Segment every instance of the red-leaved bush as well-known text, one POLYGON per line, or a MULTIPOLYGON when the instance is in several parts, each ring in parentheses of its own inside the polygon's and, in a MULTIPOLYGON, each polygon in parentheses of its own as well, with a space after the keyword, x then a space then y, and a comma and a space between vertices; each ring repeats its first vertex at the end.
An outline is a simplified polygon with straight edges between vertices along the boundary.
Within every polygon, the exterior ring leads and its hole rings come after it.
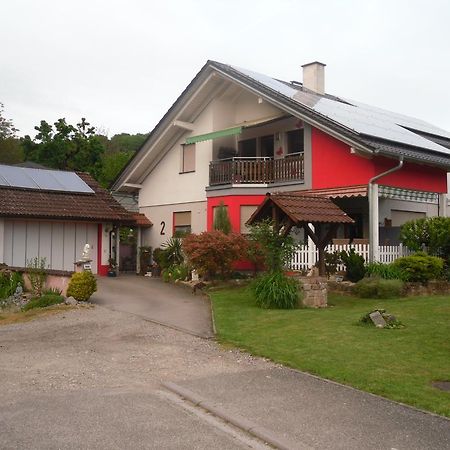
POLYGON ((190 265, 202 276, 212 278, 219 275, 223 278, 227 278, 231 274, 233 262, 246 256, 247 252, 247 241, 242 235, 234 233, 226 234, 217 230, 207 232, 203 232, 200 234, 190 234, 183 238, 183 250, 188 259, 190 265))

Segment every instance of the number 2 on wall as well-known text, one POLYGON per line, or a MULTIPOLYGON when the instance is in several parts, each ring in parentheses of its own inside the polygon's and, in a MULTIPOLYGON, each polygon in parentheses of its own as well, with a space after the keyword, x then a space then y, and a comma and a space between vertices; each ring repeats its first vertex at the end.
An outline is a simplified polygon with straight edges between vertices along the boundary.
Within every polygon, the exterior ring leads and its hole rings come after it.
POLYGON ((166 227, 165 221, 161 221, 161 225, 160 223, 161 226, 160 235, 165 235, 165 225, 166 227))

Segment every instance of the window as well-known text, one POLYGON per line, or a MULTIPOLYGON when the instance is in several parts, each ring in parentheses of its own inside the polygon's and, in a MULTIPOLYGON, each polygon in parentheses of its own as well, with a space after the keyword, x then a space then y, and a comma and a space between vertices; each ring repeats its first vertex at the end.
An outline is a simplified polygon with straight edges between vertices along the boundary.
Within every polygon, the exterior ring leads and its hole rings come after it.
POLYGON ((173 221, 173 236, 182 236, 191 233, 191 211, 184 211, 180 212, 174 212, 173 221))
POLYGON ((289 131, 285 134, 287 134, 287 154, 299 153, 304 151, 304 129, 299 129, 297 130, 289 131))
POLYGON ((269 136, 264 136, 260 138, 260 156, 263 157, 272 157, 273 159, 274 153, 274 136, 272 135, 267 135, 269 136))
POLYGON ((253 205, 242 205, 240 208, 240 232, 243 234, 248 234, 249 232, 249 228, 246 224, 246 222, 250 219, 251 215, 255 212, 258 207, 259 206, 253 205))
POLYGON ((195 170, 195 144, 183 144, 182 147, 181 173, 192 172, 196 171, 195 170))
POLYGON ((256 151, 257 147, 256 143, 256 139, 254 138, 255 139, 251 139, 240 141, 239 142, 239 156, 242 157, 256 157, 256 151))

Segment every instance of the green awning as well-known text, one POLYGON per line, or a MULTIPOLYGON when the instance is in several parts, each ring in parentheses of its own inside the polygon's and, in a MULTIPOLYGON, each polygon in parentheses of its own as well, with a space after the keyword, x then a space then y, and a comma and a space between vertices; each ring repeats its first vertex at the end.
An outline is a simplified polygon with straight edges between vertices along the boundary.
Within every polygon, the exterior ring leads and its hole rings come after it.
POLYGON ((242 126, 237 126, 239 127, 235 127, 213 132, 195 136, 193 136, 186 138, 186 144, 192 144, 203 141, 212 140, 223 137, 240 134, 243 128, 242 126))

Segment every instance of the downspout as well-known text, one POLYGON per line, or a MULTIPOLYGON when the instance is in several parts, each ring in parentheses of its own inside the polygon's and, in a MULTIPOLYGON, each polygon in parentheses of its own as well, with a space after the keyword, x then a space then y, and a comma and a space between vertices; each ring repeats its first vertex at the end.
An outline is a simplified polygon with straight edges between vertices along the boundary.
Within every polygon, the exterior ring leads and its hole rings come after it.
POLYGON ((369 262, 374 262, 379 260, 379 219, 378 196, 378 185, 374 182, 383 177, 399 170, 403 167, 403 156, 400 156, 398 165, 369 179, 368 188, 369 214, 369 262))

